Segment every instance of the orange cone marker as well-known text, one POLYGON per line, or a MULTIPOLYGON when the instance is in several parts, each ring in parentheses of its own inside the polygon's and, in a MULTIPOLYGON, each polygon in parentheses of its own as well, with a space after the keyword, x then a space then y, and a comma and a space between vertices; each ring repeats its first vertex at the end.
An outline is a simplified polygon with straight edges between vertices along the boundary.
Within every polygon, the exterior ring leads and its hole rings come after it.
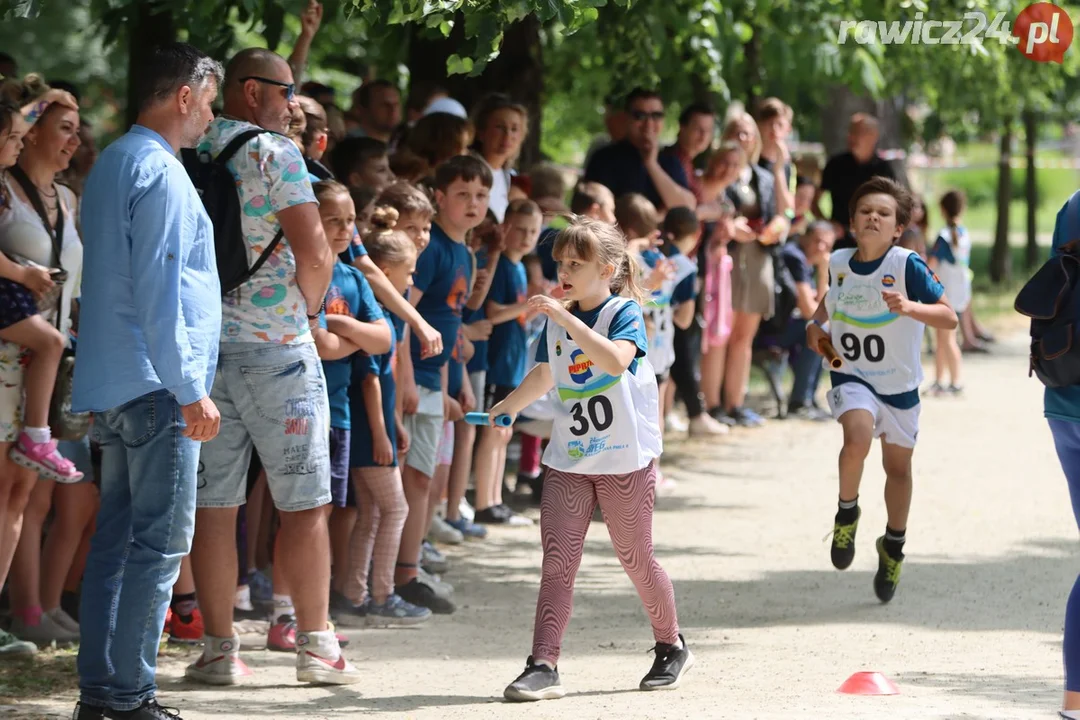
POLYGON ((896 695, 900 692, 895 684, 879 672, 864 672, 854 673, 838 688, 837 692, 855 695, 896 695))

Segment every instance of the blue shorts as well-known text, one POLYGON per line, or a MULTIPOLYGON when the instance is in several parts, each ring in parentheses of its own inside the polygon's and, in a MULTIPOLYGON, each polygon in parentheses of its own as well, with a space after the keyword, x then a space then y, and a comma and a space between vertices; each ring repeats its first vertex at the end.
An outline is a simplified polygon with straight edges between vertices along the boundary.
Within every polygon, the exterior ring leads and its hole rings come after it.
POLYGON ((329 440, 331 491, 332 498, 331 503, 336 507, 345 507, 349 505, 348 501, 351 494, 350 471, 350 430, 339 428, 331 428, 329 440))

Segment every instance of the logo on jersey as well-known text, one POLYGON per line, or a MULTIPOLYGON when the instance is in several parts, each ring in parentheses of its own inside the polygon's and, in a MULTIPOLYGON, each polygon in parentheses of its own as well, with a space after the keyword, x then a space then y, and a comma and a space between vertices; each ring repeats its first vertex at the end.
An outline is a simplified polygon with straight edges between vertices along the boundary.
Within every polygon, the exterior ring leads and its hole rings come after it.
POLYGON ((882 277, 882 285, 886 287, 892 287, 895 285, 896 281, 895 277, 891 274, 887 274, 882 277))
POLYGON ((569 373, 572 380, 579 384, 585 384, 593 375, 591 368, 593 365, 592 361, 579 349, 574 349, 570 354, 570 360, 569 373))
POLYGON ((557 341, 556 344, 555 349, 555 353, 557 357, 561 357, 562 353, 561 341, 557 341))
POLYGON ((839 273, 837 277, 837 286, 842 288, 845 277, 845 273, 839 273))

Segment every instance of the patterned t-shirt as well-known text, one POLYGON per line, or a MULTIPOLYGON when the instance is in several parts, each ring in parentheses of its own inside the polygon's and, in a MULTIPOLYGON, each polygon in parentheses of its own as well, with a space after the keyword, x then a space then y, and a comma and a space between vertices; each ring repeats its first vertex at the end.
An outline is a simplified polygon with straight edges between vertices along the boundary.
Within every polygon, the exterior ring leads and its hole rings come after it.
MULTIPOLYGON (((253 264, 280 229, 275 213, 285 208, 316 201, 303 157, 296 145, 282 135, 266 132, 249 140, 226 165, 236 178, 240 200, 242 229, 249 250, 249 262, 253 264)), ((288 344, 314 342, 306 317, 308 308, 296 280, 296 260, 286 237, 253 277, 223 299, 222 313, 223 317, 222 342, 242 342, 288 344)), ((217 117, 198 145, 198 151, 217 155, 239 132, 257 127, 244 121, 217 117)))

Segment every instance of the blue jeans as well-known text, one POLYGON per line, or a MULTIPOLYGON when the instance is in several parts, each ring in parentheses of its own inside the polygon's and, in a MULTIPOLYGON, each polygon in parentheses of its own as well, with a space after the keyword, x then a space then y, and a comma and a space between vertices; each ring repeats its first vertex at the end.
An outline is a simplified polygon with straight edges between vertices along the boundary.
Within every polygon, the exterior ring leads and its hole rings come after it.
MULTIPOLYGON (((1065 475, 1067 482, 1075 519, 1080 528, 1080 423, 1050 417, 1049 422, 1060 464, 1065 475)), ((1063 655, 1065 670, 1066 691, 1080 692, 1080 577, 1077 577, 1067 603, 1064 627, 1063 655)))
POLYGON ((158 644, 182 558, 189 553, 194 530, 196 486, 200 444, 181 435, 184 426, 179 405, 171 394, 162 389, 95 416, 92 432, 102 449, 101 505, 84 575, 80 611, 81 644, 77 662, 82 703, 124 711, 136 709, 156 693, 155 673, 158 644))
POLYGON ((792 318, 788 324, 780 345, 789 351, 794 378, 789 400, 789 409, 793 410, 802 407, 807 407, 813 404, 822 370, 822 361, 820 356, 805 347, 805 320, 792 318))

